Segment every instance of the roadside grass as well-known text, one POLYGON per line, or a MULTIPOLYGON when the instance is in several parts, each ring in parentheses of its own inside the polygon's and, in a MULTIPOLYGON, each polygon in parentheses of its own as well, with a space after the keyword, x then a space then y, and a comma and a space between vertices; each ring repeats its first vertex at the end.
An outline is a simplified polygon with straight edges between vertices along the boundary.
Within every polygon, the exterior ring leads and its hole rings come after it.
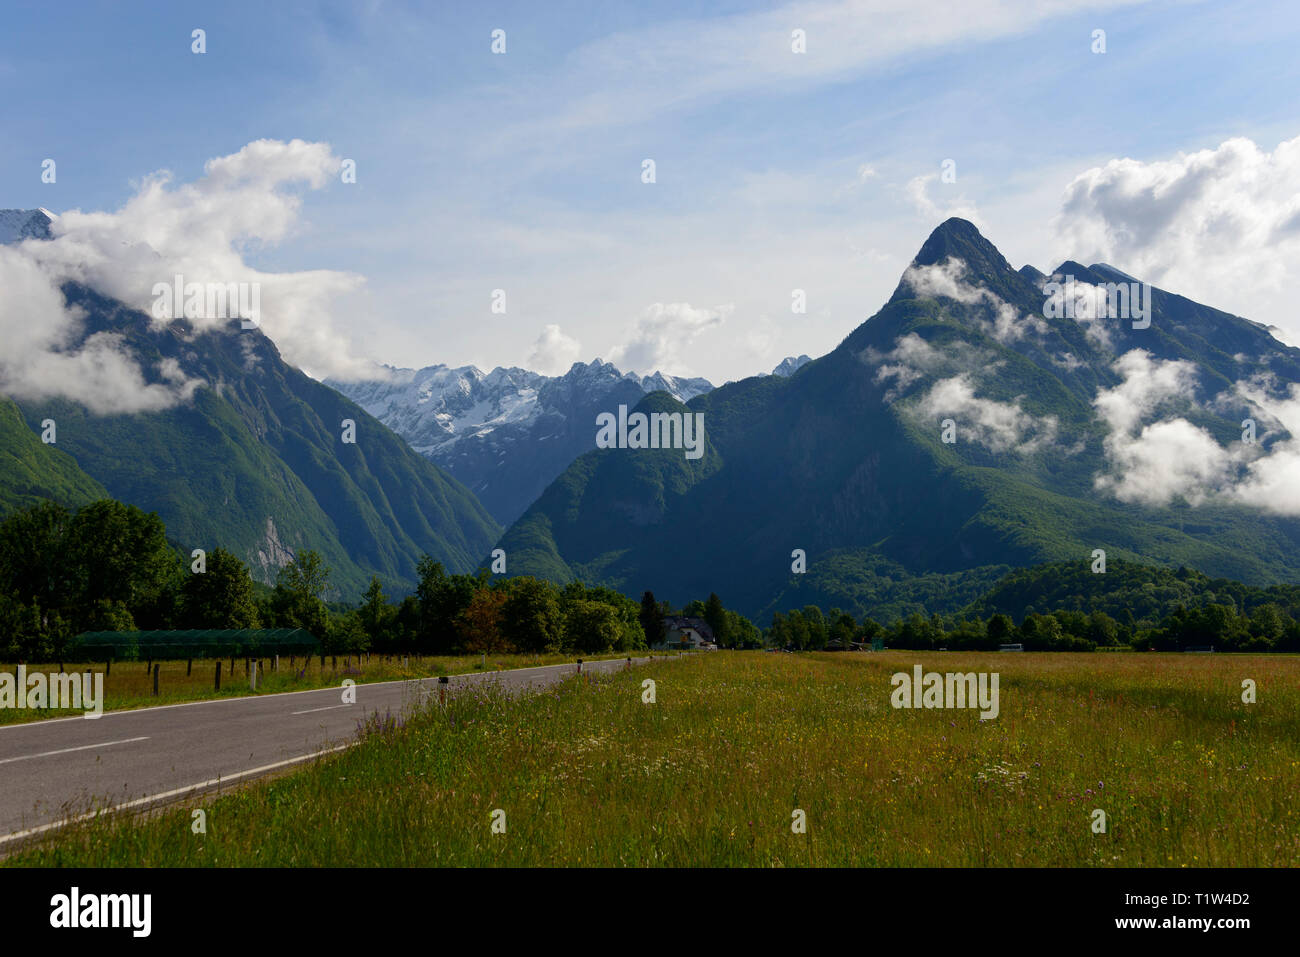
MULTIPOLYGON (((263 658, 257 670, 257 692, 251 691, 247 663, 243 657, 235 657, 233 674, 229 657, 221 660, 221 690, 215 690, 216 659, 169 660, 153 662, 159 665, 159 694, 153 695, 153 677, 146 661, 115 661, 104 678, 104 711, 123 710, 194 701, 316 689, 336 686, 346 677, 360 684, 576 662, 578 655, 546 654, 431 656, 408 656, 404 668, 402 656, 352 655, 325 656, 323 667, 320 657, 281 656, 278 669, 271 669, 273 659, 263 658)), ((23 708, 0 708, 0 726, 82 714, 85 709, 23 708)), ((64 662, 61 670, 69 674, 104 673, 106 663, 64 662)), ((661 652, 639 651, 580 656, 587 660, 665 654, 661 652)), ((60 663, 27 664, 26 674, 58 672, 60 663)), ((16 663, 0 664, 0 670, 16 675, 16 663)))
POLYGON ((564 683, 538 693, 506 696, 488 689, 459 690, 446 707, 372 722, 361 744, 293 773, 220 796, 207 795, 142 818, 117 815, 71 826, 7 858, 8 866, 963 866, 1235 867, 1300 865, 1300 659, 1270 656, 1110 655, 886 652, 802 655, 714 653, 564 683), (934 671, 999 672, 1001 716, 981 722, 977 710, 895 710, 890 706, 891 674, 919 663, 934 671), (1258 684, 1258 703, 1242 704, 1241 682, 1248 677, 1258 684), (207 811, 207 834, 191 833, 191 811, 207 811), (642 703, 642 681, 655 679, 657 703, 642 703), (807 832, 791 833, 792 811, 806 812, 807 832), (1092 832, 1094 808, 1107 814, 1106 833, 1092 832), (505 811, 505 834, 491 830, 495 809, 505 811))

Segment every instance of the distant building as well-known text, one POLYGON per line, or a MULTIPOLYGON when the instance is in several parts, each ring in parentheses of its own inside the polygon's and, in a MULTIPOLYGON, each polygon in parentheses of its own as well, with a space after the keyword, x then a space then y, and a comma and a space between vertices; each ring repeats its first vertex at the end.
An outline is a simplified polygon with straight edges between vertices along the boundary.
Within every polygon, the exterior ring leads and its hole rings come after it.
POLYGON ((664 619, 664 641, 656 647, 661 650, 716 650, 717 646, 715 637, 709 625, 703 619, 678 616, 669 616, 664 619))

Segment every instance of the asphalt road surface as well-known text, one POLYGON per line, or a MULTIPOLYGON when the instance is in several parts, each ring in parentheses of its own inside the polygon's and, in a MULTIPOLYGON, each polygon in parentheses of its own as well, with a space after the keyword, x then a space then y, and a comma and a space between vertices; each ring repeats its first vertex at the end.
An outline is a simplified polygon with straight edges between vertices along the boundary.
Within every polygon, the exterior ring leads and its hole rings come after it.
MULTIPOLYGON (((108 712, 97 719, 74 717, 0 726, 0 851, 75 818, 92 815, 103 809, 142 808, 249 780, 344 748, 357 739, 359 723, 371 712, 399 714, 440 691, 437 678, 355 685, 356 704, 343 704, 341 687, 108 712)), ((576 664, 568 664, 452 676, 446 686, 448 696, 469 685, 493 682, 508 690, 523 691, 548 686, 577 672, 576 664)), ((584 662, 582 672, 612 672, 628 667, 625 658, 584 662)), ((655 659, 635 658, 636 665, 655 659)))

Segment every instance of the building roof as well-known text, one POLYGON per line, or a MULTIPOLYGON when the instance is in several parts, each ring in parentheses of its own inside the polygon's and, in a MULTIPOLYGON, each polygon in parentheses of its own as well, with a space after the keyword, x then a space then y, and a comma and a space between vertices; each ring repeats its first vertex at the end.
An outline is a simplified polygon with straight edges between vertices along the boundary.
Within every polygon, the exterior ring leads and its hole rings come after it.
POLYGON ((708 623, 704 619, 682 616, 670 616, 665 618, 665 627, 670 630, 676 629, 691 628, 697 631, 703 637, 710 641, 715 641, 714 635, 708 623))

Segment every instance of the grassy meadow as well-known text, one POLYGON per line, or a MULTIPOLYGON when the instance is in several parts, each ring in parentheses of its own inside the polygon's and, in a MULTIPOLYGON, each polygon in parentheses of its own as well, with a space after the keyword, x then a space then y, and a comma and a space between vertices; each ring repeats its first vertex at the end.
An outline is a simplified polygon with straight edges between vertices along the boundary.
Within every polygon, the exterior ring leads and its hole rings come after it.
MULTIPOLYGON (((252 692, 245 658, 235 657, 232 675, 229 658, 222 660, 221 690, 215 690, 215 659, 171 660, 154 662, 159 665, 158 696, 153 696, 153 677, 145 661, 114 661, 104 680, 104 712, 211 699, 309 690, 337 685, 346 677, 360 684, 576 662, 576 656, 568 654, 530 654, 438 656, 410 656, 406 658, 375 655, 364 656, 350 655, 326 656, 322 666, 320 657, 281 656, 279 668, 272 671, 270 659, 264 657, 258 669, 257 690, 252 692)), ((82 715, 84 709, 56 709, 0 708, 0 725, 82 715)), ((104 661, 93 663, 64 663, 62 670, 71 674, 105 672, 104 661)), ((27 664, 27 674, 58 672, 59 663, 27 664)), ((627 657, 621 652, 607 655, 586 655, 586 660, 627 657)), ((15 674, 16 664, 0 664, 0 670, 15 674)), ((639 651, 636 656, 660 653, 639 651)))
POLYGON ((135 818, 118 817, 72 826, 9 857, 8 865, 157 866, 451 865, 462 866, 1298 866, 1300 854, 1300 658, 1278 656, 928 653, 774 654, 754 652, 693 655, 606 676, 573 677, 545 692, 509 698, 485 691, 461 692, 446 706, 375 726, 361 744, 292 774, 135 818), (1001 716, 982 722, 976 710, 894 710, 889 676, 918 662, 935 671, 998 671, 1001 716), (207 809, 207 835, 191 834, 191 809, 207 809), (1241 702, 1242 679, 1258 683, 1258 703, 1241 702), (1093 833, 1091 812, 1100 807, 1108 817, 1106 834, 1093 833), (656 703, 642 703, 642 681, 656 680, 656 703), (806 812, 807 833, 792 833, 792 811, 806 812), (491 830, 495 809, 505 811, 505 834, 491 830))

